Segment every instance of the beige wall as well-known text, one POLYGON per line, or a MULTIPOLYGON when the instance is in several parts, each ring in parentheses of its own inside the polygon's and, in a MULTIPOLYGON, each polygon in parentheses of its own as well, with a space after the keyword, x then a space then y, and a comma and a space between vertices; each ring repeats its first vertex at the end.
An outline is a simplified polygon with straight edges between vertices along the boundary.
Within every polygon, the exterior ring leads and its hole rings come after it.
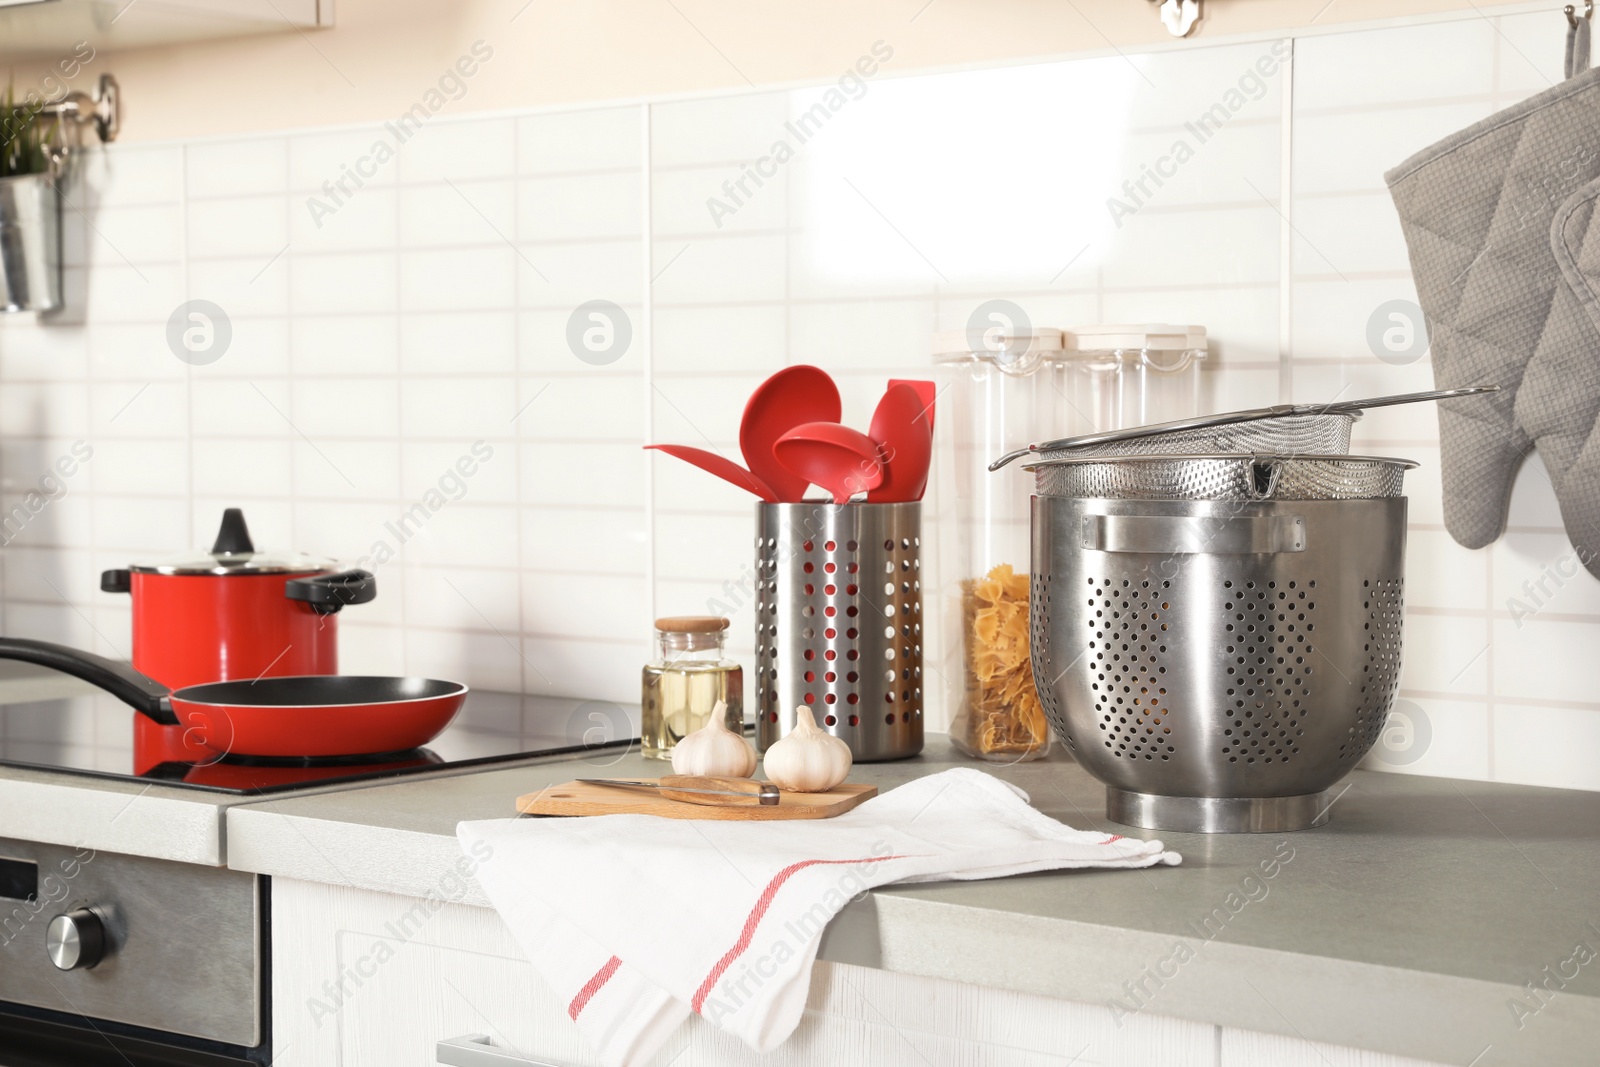
MULTIPOLYGON (((795 0, 755 4, 725 0, 529 0, 485 0, 337 0, 337 28, 98 55, 85 73, 112 70, 125 90, 125 140, 140 140, 387 119, 416 103, 442 72, 480 38, 495 50, 452 113, 601 100, 826 78, 842 71, 880 38, 896 50, 889 72, 1170 42, 1151 3, 1141 0, 795 0)), ((1205 17, 1192 37, 1199 41, 1224 35, 1477 7, 1469 0, 1204 0, 1205 17)), ((28 83, 26 67, 17 71, 18 84, 28 83)))

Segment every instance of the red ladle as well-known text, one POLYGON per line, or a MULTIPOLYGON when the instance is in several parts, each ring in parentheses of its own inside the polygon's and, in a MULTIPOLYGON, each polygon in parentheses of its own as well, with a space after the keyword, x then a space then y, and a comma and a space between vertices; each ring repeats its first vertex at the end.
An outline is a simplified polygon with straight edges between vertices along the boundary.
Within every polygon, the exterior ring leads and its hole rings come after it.
POLYGON ((865 435, 835 422, 815 421, 795 426, 778 438, 772 450, 780 464, 797 480, 816 485, 830 493, 835 504, 846 504, 854 494, 879 487, 885 476, 877 443, 865 435))
POLYGON ((868 492, 868 503, 891 503, 921 500, 926 487, 932 447, 931 408, 917 388, 909 382, 890 384, 875 410, 870 427, 870 438, 881 447, 884 462, 882 483, 868 492))
POLYGON ((726 481, 750 492, 766 502, 779 502, 779 497, 765 481, 739 465, 716 453, 690 446, 674 445, 646 445, 645 449, 654 449, 683 460, 726 481))
POLYGON ((770 488, 776 499, 785 502, 800 502, 809 484, 819 484, 794 472, 776 457, 774 446, 784 434, 802 424, 819 422, 837 424, 842 410, 837 386, 825 371, 812 365, 797 365, 774 373, 752 393, 744 410, 739 435, 740 448, 750 473, 770 488))

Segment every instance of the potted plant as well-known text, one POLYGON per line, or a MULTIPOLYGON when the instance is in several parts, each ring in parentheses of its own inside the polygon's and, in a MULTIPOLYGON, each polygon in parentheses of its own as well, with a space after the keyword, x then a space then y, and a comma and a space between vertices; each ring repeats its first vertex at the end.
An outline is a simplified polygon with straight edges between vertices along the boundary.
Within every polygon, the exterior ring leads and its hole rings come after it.
POLYGON ((61 305, 60 197, 56 182, 61 151, 57 143, 60 130, 60 116, 48 115, 36 104, 15 101, 14 86, 8 85, 4 100, 0 102, 0 310, 8 312, 53 310, 61 305))

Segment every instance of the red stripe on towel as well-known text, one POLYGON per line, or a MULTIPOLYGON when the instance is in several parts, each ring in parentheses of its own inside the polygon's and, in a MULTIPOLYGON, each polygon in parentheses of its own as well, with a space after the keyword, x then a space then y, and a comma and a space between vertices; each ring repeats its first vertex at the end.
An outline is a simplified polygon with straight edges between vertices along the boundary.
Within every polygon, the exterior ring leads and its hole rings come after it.
POLYGON ((1124 839, 1123 835, 1110 835, 1107 839, 1101 842, 1102 845, 1108 845, 1124 839))
POLYGON ((797 862, 781 870, 768 884, 749 913, 738 940, 716 964, 696 992, 691 1003, 694 1012, 700 1013, 706 999, 716 983, 731 965, 750 946, 755 931, 771 904, 777 892, 789 878, 803 869, 820 864, 860 864, 906 857, 892 855, 857 859, 824 860, 816 859, 797 862))
POLYGON ((609 980, 619 968, 622 961, 614 954, 588 981, 573 999, 568 1007, 568 1014, 575 1021, 591 999, 609 980))

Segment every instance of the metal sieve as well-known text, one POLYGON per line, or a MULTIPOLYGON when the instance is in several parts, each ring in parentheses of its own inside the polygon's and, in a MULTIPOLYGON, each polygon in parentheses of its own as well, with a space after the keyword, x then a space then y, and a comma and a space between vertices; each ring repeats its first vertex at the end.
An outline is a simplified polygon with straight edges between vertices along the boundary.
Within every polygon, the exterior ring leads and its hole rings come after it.
POLYGON ((1359 413, 1342 414, 1292 415, 1267 420, 1176 430, 1156 435, 1112 439, 1069 447, 1052 448, 1050 444, 1042 444, 1031 450, 1042 460, 1162 454, 1257 453, 1288 454, 1348 454, 1354 424, 1360 417, 1359 413))
POLYGON ((1253 501, 1258 500, 1347 500, 1397 497, 1401 494, 1404 472, 1416 466, 1414 461, 1386 458, 1341 456, 1227 455, 1143 455, 1112 458, 1043 461, 1025 468, 1034 472, 1039 496, 1124 499, 1253 501))
POLYGON ((1366 409, 1456 398, 1499 391, 1494 385, 1430 391, 1324 404, 1282 404, 1036 443, 1003 455, 989 466, 991 472, 1027 455, 1045 459, 1104 456, 1223 453, 1269 453, 1277 455, 1342 454, 1349 452, 1352 425, 1366 409))
POLYGON ((1107 785, 1107 815, 1118 822, 1176 832, 1266 832, 1299 829, 1327 821, 1332 786, 1366 755, 1382 729, 1400 678, 1406 498, 1343 500, 1098 499, 1042 495, 1033 498, 1030 624, 1033 669, 1046 714, 1081 766, 1107 785))

